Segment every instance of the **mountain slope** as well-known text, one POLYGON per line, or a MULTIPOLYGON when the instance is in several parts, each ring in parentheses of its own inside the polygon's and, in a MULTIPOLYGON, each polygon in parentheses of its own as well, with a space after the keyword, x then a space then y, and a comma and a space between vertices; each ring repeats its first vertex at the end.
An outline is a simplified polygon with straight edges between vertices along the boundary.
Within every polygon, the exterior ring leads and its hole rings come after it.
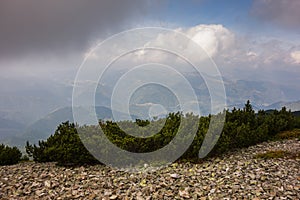
POLYGON ((15 121, 3 118, 0 117, 0 140, 3 140, 8 138, 9 137, 16 135, 20 135, 22 132, 25 126, 22 124, 15 121))
POLYGON ((285 107, 289 110, 290 109, 292 111, 299 111, 300 109, 300 99, 299 101, 291 102, 280 101, 272 104, 264 108, 267 109, 278 109, 276 110, 283 108, 281 107, 285 107))
MULTIPOLYGON (((26 128, 25 133, 21 136, 25 139, 33 141, 42 140, 46 139, 52 134, 53 134, 59 124, 63 122, 68 121, 73 122, 73 118, 72 107, 63 107, 65 108, 58 109, 55 111, 49 114, 43 118, 33 123, 33 124, 26 128)), ((100 106, 98 106, 97 108, 96 106, 96 111, 97 115, 102 117, 103 118, 107 119, 112 118, 112 111, 108 108, 100 106)))

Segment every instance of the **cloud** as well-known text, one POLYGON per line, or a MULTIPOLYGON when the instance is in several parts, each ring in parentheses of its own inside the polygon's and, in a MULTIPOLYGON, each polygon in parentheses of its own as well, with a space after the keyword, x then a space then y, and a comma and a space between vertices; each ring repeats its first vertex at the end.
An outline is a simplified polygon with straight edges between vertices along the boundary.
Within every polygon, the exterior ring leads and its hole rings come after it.
POLYGON ((300 1, 298 0, 254 0, 253 2, 253 6, 251 12, 251 13, 259 19, 263 20, 267 22, 271 22, 278 25, 283 27, 284 28, 289 28, 300 31, 300 1))
POLYGON ((246 55, 248 56, 249 60, 253 60, 257 58, 257 53, 253 52, 254 51, 249 51, 246 55))
MULTIPOLYGON (((213 60, 224 77, 239 79, 272 80, 275 76, 284 79, 279 76, 285 72, 288 74, 300 74, 300 68, 292 67, 297 65, 299 60, 297 52, 300 47, 291 41, 277 39, 271 38, 245 35, 237 33, 221 24, 201 24, 196 26, 186 28, 181 27, 173 29, 175 32, 165 31, 152 33, 151 41, 136 36, 128 35, 128 40, 123 38, 114 42, 114 46, 110 45, 103 51, 98 51, 102 54, 91 54, 90 59, 104 58, 105 57, 110 58, 111 54, 114 58, 122 52, 124 47, 131 49, 138 47, 143 49, 122 57, 110 67, 111 73, 118 71, 125 71, 146 63, 159 63, 171 66, 176 70, 180 72, 192 72, 195 70, 179 56, 166 51, 145 48, 150 47, 162 46, 169 51, 173 49, 181 55, 183 55, 193 63, 201 66, 205 66, 205 70, 209 70, 207 55, 196 48, 190 48, 188 40, 184 37, 179 37, 176 31, 185 34, 204 49, 213 60)), ((102 64, 97 64, 94 69, 98 68, 102 64)))
POLYGON ((263 69, 263 68, 272 70, 276 69, 280 69, 284 66, 290 65, 290 57, 289 48, 291 48, 291 44, 278 40, 270 38, 266 38, 262 39, 256 38, 238 37, 235 41, 233 46, 227 51, 225 55, 221 55, 216 59, 220 62, 225 66, 232 66, 235 68, 246 68, 250 69, 257 70, 257 68, 263 69), (225 56, 227 59, 222 61, 225 56))
MULTIPOLYGON (((199 25, 187 28, 165 29, 140 29, 135 32, 123 33, 119 37, 115 37, 107 44, 102 44, 100 49, 93 52, 87 52, 83 55, 88 56, 88 60, 93 60, 99 62, 103 61, 104 58, 115 58, 130 50, 140 48, 140 50, 130 53, 126 53, 123 57, 118 58, 118 62, 122 68, 135 66, 150 62, 166 64, 178 64, 183 65, 183 62, 188 65, 183 59, 176 54, 177 53, 181 56, 187 56, 193 60, 206 61, 211 57, 213 58, 223 54, 230 49, 231 49, 235 39, 234 33, 222 25, 208 24, 201 24, 199 25), (201 46, 202 48, 205 51, 201 51, 201 46), (142 34, 146 37, 141 37, 142 34), (159 50, 154 48, 159 47, 159 50), (161 48, 165 49, 166 51, 162 50, 161 48), (175 54, 169 52, 176 52, 175 54), (112 43, 115 45, 110 45, 112 43)), ((98 63, 95 67, 99 67, 98 63)))
POLYGON ((149 1, 129 0, 124 0, 120 1, 116 0, 103 1, 93 0, 84 1, 80 0, 47 0, 43 1, 29 0, 1 0, 0 5, 0 57, 9 59, 11 57, 15 58, 27 54, 39 54, 45 52, 48 54, 62 55, 64 56, 70 52, 83 51, 94 42, 93 40, 104 34, 110 34, 128 27, 133 21, 145 16, 147 12, 159 5, 158 1, 154 1, 150 5, 149 1))
MULTIPOLYGON (((227 50, 231 49, 235 39, 235 34, 222 25, 218 24, 202 24, 187 28, 178 28, 173 30, 167 31, 163 30, 151 41, 142 41, 144 48, 150 47, 161 46, 165 47, 169 51, 179 50, 183 51, 181 55, 188 55, 198 59, 199 60, 206 60, 210 57, 214 58, 220 55, 223 55, 227 50), (195 49, 194 43, 198 44, 204 51, 199 53, 199 49, 195 49)), ((157 50, 148 51, 143 49, 143 50, 136 52, 128 59, 139 62, 141 61, 148 62, 161 62, 173 60, 179 61, 180 59, 174 59, 174 55, 163 51, 157 50)))
MULTIPOLYGON (((128 46, 136 45, 138 42, 142 48, 159 46, 163 46, 172 51, 172 49, 181 49, 184 56, 185 55, 189 55, 192 60, 207 60, 207 55, 200 52, 196 49, 192 48, 188 48, 187 39, 184 37, 179 37, 178 32, 182 33, 191 39, 205 50, 205 51, 216 63, 220 67, 225 71, 229 71, 235 69, 246 69, 257 70, 258 68, 271 70, 278 69, 297 63, 296 53, 291 53, 292 49, 294 51, 298 49, 295 45, 278 39, 254 37, 237 34, 221 24, 202 24, 187 28, 178 28, 174 29, 174 32, 166 31, 168 32, 163 31, 152 39, 151 41, 139 41, 135 39, 135 43, 122 41, 117 40, 118 45, 113 48, 103 52, 107 54, 116 53, 122 49, 122 45, 128 46)), ((175 64, 180 65, 182 69, 184 65, 184 61, 176 55, 171 55, 170 53, 158 50, 147 50, 143 49, 130 54, 119 60, 122 61, 121 67, 127 66, 130 67, 145 63, 152 62, 167 64, 175 64)), ((103 58, 103 55, 92 54, 89 59, 103 58)))
POLYGON ((233 44, 234 40, 234 34, 222 25, 216 25, 213 24, 209 25, 199 25, 191 28, 184 32, 191 37, 193 41, 200 45, 208 54, 208 55, 212 57, 223 51, 225 51, 233 44))
POLYGON ((300 51, 294 51, 290 53, 291 58, 293 59, 293 63, 298 64, 300 64, 300 51))

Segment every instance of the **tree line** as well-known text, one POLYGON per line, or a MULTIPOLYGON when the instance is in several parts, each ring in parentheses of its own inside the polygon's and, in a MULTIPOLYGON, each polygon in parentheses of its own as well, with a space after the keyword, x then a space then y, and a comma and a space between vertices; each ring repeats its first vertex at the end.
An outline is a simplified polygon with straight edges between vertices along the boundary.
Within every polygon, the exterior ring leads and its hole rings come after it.
MULTIPOLYGON (((179 129, 188 132, 194 128, 190 126, 196 126, 196 133, 191 144, 178 160, 199 161, 198 155, 209 128, 210 122, 213 116, 196 116, 191 113, 185 114, 178 112, 169 114, 165 119, 148 120, 124 121, 119 122, 107 121, 99 121, 99 125, 106 138, 118 147, 127 151, 139 153, 152 152, 161 148, 170 143, 176 135, 179 129), (149 132, 155 131, 157 127, 161 127, 156 134, 146 137, 149 132), (186 123, 192 120, 197 123, 186 123), (145 137, 134 137, 138 134, 145 137)), ((265 111, 261 110, 256 113, 248 100, 243 109, 224 110, 222 114, 226 114, 225 122, 221 134, 219 138, 211 138, 217 140, 216 144, 208 156, 216 156, 228 151, 253 145, 275 138, 279 132, 300 128, 300 118, 294 116, 292 112, 284 107, 280 110, 265 111)), ((27 155, 37 162, 55 162, 60 165, 102 164, 89 152, 105 152, 109 150, 105 145, 101 146, 101 142, 104 138, 99 135, 99 126, 78 126, 73 123, 68 122, 64 122, 57 127, 57 131, 45 141, 39 141, 38 144, 31 144, 27 141, 25 148, 27 155), (83 143, 96 149, 91 149, 87 150, 83 143)), ((16 148, 4 147, 0 145, 0 160, 4 160, 12 157, 14 161, 4 162, 0 161, 0 165, 17 163, 22 157, 16 148), (10 152, 14 152, 14 156, 8 156, 10 152)), ((188 140, 189 134, 185 134, 181 139, 188 140)), ((127 159, 121 156, 114 159, 127 159)), ((140 161, 131 161, 135 163, 140 161)))

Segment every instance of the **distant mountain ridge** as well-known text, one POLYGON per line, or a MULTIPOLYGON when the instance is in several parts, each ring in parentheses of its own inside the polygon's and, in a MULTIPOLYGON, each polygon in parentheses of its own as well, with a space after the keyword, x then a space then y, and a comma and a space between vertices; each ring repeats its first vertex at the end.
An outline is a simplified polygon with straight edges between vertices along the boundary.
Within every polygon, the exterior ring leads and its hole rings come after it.
POLYGON ((300 109, 300 99, 299 101, 289 102, 285 102, 283 101, 277 102, 265 107, 265 109, 282 109, 280 108, 285 107, 289 110, 294 111, 299 111, 300 109))
MULTIPOLYGON (((53 134, 56 129, 57 126, 61 123, 67 121, 73 122, 73 116, 72 107, 65 107, 56 110, 43 118, 35 122, 26 128, 26 129, 22 137, 27 139, 30 140, 43 140, 50 136, 50 134, 53 134)), ((111 109, 101 106, 96 106, 95 110, 96 110, 97 115, 104 119, 108 119, 112 118, 112 113, 111 109)))
MULTIPOLYGON (((36 142, 39 140, 43 140, 48 138, 52 134, 53 134, 57 127, 60 123, 65 121, 69 121, 73 122, 73 118, 72 107, 63 107, 65 108, 58 109, 49 114, 26 128, 21 124, 17 125, 18 129, 14 126, 14 121, 2 119, 0 118, 0 130, 4 127, 11 128, 6 130, 16 130, 23 131, 21 136, 18 132, 18 136, 14 136, 10 137, 9 143, 19 146, 18 145, 22 146, 27 139, 32 142, 36 142), (6 124, 5 122, 10 122, 6 124)), ((265 107, 266 108, 260 108, 256 106, 252 106, 256 110, 262 109, 265 110, 273 110, 275 109, 280 110, 284 105, 288 110, 292 107, 297 110, 292 110, 295 116, 300 116, 300 100, 295 102, 278 102, 265 107)), ((109 120, 113 119, 113 115, 112 110, 106 107, 101 106, 97 106, 96 111, 97 115, 103 120, 109 120)), ((227 109, 231 109, 234 107, 239 108, 243 108, 245 104, 240 104, 233 106, 231 106, 227 109)), ((117 115, 125 116, 125 113, 115 112, 119 114, 117 115)), ((135 114, 131 117, 134 119, 138 118, 135 114)), ((8 134, 7 136, 12 136, 8 134)))
MULTIPOLYGON (((23 129, 22 133, 17 136, 12 135, 9 140, 8 143, 13 144, 18 146, 20 145, 22 146, 24 142, 28 140, 32 142, 36 142, 39 140, 44 140, 48 138, 52 133, 53 135, 55 131, 57 127, 57 126, 63 122, 68 121, 73 122, 73 112, 72 107, 64 107, 54 111, 47 115, 43 118, 35 122, 27 127, 23 129)), ((98 118, 102 120, 112 120, 113 118, 113 114, 112 110, 106 107, 102 106, 96 106, 95 108, 98 118)), ((122 113, 115 111, 114 114, 118 115, 120 119, 124 119, 126 118, 124 113, 122 113)), ((131 118, 136 119, 137 117, 133 115, 131 118)))
MULTIPOLYGON (((72 85, 62 83, 50 82, 55 86, 49 87, 45 82, 39 90, 35 90, 37 83, 30 83, 29 87, 26 84, 16 83, 22 86, 22 90, 13 91, 12 88, 4 90, 4 83, 0 88, 4 91, 0 95, 0 143, 9 136, 11 141, 18 138, 23 134, 24 138, 42 139, 53 133, 57 126, 61 122, 73 119, 71 106, 72 96, 72 85), (49 111, 57 109, 50 113, 49 111), (1 127, 1 118, 3 126, 1 127)), ((243 108, 246 101, 249 100, 255 110, 264 109, 264 110, 275 109, 280 109, 284 106, 293 111, 300 110, 300 101, 292 101, 295 99, 300 99, 300 87, 276 84, 265 81, 239 80, 232 80, 222 76, 226 92, 227 109, 238 108, 243 108)), ((145 118, 149 117, 149 110, 153 112, 163 118, 164 112, 160 112, 159 104, 167 107, 166 112, 180 110, 180 105, 171 93, 160 88, 149 87, 140 89, 130 101, 129 109, 131 114, 137 118, 145 118)), ((199 105, 202 115, 206 115, 210 113, 210 106, 211 100, 208 89, 204 80, 195 73, 187 73, 186 78, 190 83, 199 101, 190 101, 186 102, 187 107, 192 110, 199 105)), ((99 85, 96 91, 95 98, 99 106, 99 113, 103 113, 104 118, 112 118, 112 112, 109 108, 111 105, 111 96, 114 85, 109 82, 103 85, 99 85)), ((172 80, 175 87, 182 91, 184 98, 188 95, 182 86, 181 82, 176 80, 172 80)), ((82 89, 79 97, 87 97, 90 92, 95 92, 82 89)), ((117 103, 124 103, 124 98, 119 98, 117 103)), ((120 109, 119 113, 125 112, 120 109)), ((84 88, 84 84, 90 84, 88 83, 82 83, 84 88)), ((209 77, 211 80, 215 77, 209 77)))

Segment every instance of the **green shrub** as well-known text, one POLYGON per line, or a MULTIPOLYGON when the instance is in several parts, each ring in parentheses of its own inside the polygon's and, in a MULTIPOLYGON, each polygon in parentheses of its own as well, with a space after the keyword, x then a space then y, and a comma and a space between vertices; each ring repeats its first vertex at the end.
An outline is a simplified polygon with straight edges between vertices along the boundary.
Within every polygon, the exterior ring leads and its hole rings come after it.
MULTIPOLYGON (((164 119, 157 119, 153 121, 143 120, 114 122, 110 121, 100 121, 100 126, 105 136, 112 143, 124 150, 137 153, 153 152, 169 144, 176 135, 180 127, 186 135, 179 137, 186 142, 190 139, 188 135, 193 129, 197 127, 197 132, 186 152, 179 159, 192 160, 198 159, 198 155, 204 139, 207 135, 209 126, 212 134, 208 137, 213 141, 218 140, 215 146, 209 155, 217 155, 238 148, 246 147, 278 137, 283 137, 280 132, 292 130, 295 126, 297 121, 291 112, 283 108, 279 111, 276 110, 267 112, 262 110, 256 114, 248 100, 243 109, 226 110, 226 121, 219 139, 214 137, 214 130, 219 128, 210 126, 211 115, 198 117, 192 114, 171 113, 164 119), (143 137, 148 134, 145 128, 148 128, 153 135, 149 137, 143 137), (161 127, 156 134, 154 131, 155 127, 161 127), (140 134, 141 137, 135 137, 136 134, 140 134)), ((103 156, 109 149, 104 145, 101 146, 103 140, 103 136, 99 136, 99 126, 86 126, 76 127, 68 122, 59 125, 54 135, 52 135, 45 141, 39 141, 38 145, 32 145, 27 142, 26 147, 26 151, 36 162, 47 162, 52 161, 62 165, 71 164, 89 164, 100 163, 86 150, 80 139, 86 144, 96 149, 90 149, 95 152, 104 152, 103 156), (77 128, 85 137, 78 138, 77 128)), ((121 156, 114 159, 125 160, 128 159, 121 156)), ((174 143, 170 148, 175 148, 174 143)))
POLYGON ((27 143, 25 148, 28 155, 33 158, 34 161, 39 162, 57 162, 58 165, 72 165, 91 164, 95 164, 100 162, 94 158, 87 150, 82 143, 80 139, 76 129, 74 123, 65 122, 59 125, 54 135, 52 135, 45 141, 40 141, 38 146, 27 143))
MULTIPOLYGON (((151 122, 155 124, 152 127, 158 126, 163 128, 159 132, 150 137, 142 138, 144 137, 137 137, 127 134, 127 133, 144 134, 144 127, 151 123, 146 120, 136 120, 136 123, 140 126, 132 128, 133 122, 129 121, 119 122, 124 130, 121 130, 117 123, 110 121, 105 122, 100 122, 100 125, 104 133, 109 139, 112 143, 125 150, 132 152, 138 153, 151 152, 161 148, 168 144, 172 140, 176 134, 179 126, 181 117, 183 117, 181 113, 170 113, 166 119, 166 121, 162 120, 153 121, 151 122)), ((153 133, 149 129, 147 132, 153 133)))
POLYGON ((295 128, 296 128, 300 129, 300 117, 299 116, 295 118, 295 125, 294 123, 295 128))
POLYGON ((18 163, 20 161, 22 154, 20 150, 16 147, 11 147, 1 144, 0 147, 0 165, 10 165, 18 163))

